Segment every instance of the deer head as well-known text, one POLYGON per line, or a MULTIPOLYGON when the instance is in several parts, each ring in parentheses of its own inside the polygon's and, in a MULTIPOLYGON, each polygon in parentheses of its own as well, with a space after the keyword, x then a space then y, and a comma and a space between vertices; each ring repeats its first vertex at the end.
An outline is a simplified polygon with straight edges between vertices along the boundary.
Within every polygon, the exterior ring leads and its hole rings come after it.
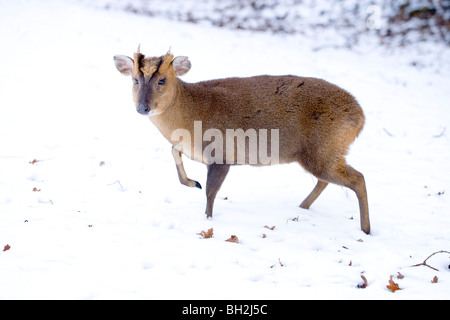
POLYGON ((119 72, 126 76, 131 76, 133 87, 132 86, 133 98, 137 112, 146 116, 151 116, 160 114, 173 103, 176 95, 178 82, 177 77, 185 74, 191 69, 191 64, 187 56, 181 56, 175 57, 169 52, 162 56, 158 57, 146 57, 140 53, 140 45, 137 51, 132 58, 122 55, 118 55, 114 56, 115 65, 119 72))

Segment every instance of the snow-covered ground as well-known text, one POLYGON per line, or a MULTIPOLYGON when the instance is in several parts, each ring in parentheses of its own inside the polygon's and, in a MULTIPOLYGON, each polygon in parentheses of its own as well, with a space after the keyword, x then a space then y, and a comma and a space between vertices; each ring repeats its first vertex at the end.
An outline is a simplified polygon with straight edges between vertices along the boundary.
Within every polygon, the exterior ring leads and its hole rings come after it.
MULTIPOLYGON (((439 250, 450 251, 450 108, 450 50, 435 44, 422 43, 400 50, 389 50, 366 43, 350 50, 327 48, 317 50, 317 40, 306 35, 289 36, 221 29, 202 24, 190 24, 83 5, 75 1, 1 0, 0 8, 0 250, 9 245, 9 250, 0 251, 0 299, 300 299, 323 298, 352 299, 450 299, 450 258, 448 253, 436 254, 426 262, 439 271, 424 266, 412 267, 439 250), (132 55, 140 42, 143 53, 161 56, 171 47, 173 54, 189 56, 193 67, 183 80, 190 82, 223 77, 263 74, 291 74, 324 78, 352 92, 365 110, 367 122, 364 130, 351 149, 347 162, 365 174, 369 198, 372 235, 366 235, 359 229, 359 214, 356 196, 346 188, 330 185, 308 211, 297 207, 315 185, 315 179, 295 164, 261 168, 233 167, 217 197, 213 219, 207 220, 204 214, 205 199, 204 190, 184 187, 179 183, 169 145, 149 121, 136 113, 131 98, 131 82, 116 71, 112 57, 116 54, 132 55), (402 290, 393 292, 386 289, 391 274, 402 290), (197 233, 214 228, 214 238, 202 239, 197 233), (239 244, 224 241, 232 235, 239 237, 239 244), (361 274, 368 280, 366 288, 356 287, 362 283, 361 274), (405 278, 396 279, 399 271, 405 278)), ((185 160, 187 175, 205 185, 206 171, 204 165, 185 160)))

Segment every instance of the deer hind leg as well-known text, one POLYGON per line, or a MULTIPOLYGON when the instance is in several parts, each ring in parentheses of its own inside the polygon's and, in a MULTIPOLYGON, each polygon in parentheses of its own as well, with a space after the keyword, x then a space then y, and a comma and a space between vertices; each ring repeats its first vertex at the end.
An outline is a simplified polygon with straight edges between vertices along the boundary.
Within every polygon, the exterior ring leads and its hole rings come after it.
POLYGON ((194 180, 189 179, 186 174, 183 164, 182 159, 182 153, 174 147, 172 147, 172 154, 175 160, 176 164, 177 171, 180 182, 180 183, 189 187, 196 187, 200 189, 202 189, 200 183, 194 180))
POLYGON ((359 203, 361 230, 367 234, 370 234, 370 224, 368 206, 367 194, 364 176, 359 172, 347 164, 346 163, 344 158, 340 158, 332 163, 322 166, 320 172, 313 170, 308 170, 318 178, 319 182, 311 193, 302 204, 306 205, 312 203, 320 194, 326 186, 326 182, 344 186, 349 188, 355 192, 359 203), (320 182, 322 180, 325 182, 320 182))
POLYGON ((301 208, 308 209, 312 204, 318 197, 326 187, 329 184, 326 181, 319 179, 315 187, 311 192, 304 200, 300 205, 301 208))
POLYGON ((212 217, 213 207, 214 201, 217 194, 225 178, 229 171, 230 165, 222 164, 212 164, 208 166, 207 178, 206 187, 206 191, 207 201, 205 213, 208 217, 212 217))
POLYGON ((329 171, 326 174, 326 180, 336 184, 345 186, 349 188, 355 192, 358 199, 360 212, 360 218, 361 230, 367 234, 371 233, 370 232, 370 225, 367 194, 365 180, 363 174, 362 174, 350 166, 346 164, 344 158, 338 160, 335 166, 331 167, 329 171))

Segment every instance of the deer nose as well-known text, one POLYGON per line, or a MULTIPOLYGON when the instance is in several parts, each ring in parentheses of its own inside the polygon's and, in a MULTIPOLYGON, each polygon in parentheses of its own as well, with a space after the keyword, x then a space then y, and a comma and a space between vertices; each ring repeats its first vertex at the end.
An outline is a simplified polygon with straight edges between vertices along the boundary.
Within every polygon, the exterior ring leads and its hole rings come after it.
POLYGON ((143 115, 145 115, 149 113, 150 109, 150 107, 145 105, 141 103, 137 108, 137 112, 143 115))

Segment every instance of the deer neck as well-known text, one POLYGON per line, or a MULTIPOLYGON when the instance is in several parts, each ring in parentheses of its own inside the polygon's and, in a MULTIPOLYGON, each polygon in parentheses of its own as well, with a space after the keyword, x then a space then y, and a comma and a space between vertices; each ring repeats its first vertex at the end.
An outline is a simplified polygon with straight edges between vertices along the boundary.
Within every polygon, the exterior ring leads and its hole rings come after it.
POLYGON ((173 144, 171 137, 174 131, 178 129, 184 129, 192 132, 194 120, 197 120, 194 112, 192 107, 193 105, 190 92, 192 89, 192 84, 189 84, 177 79, 176 92, 172 104, 167 107, 161 114, 149 117, 150 119, 166 139, 173 144))

